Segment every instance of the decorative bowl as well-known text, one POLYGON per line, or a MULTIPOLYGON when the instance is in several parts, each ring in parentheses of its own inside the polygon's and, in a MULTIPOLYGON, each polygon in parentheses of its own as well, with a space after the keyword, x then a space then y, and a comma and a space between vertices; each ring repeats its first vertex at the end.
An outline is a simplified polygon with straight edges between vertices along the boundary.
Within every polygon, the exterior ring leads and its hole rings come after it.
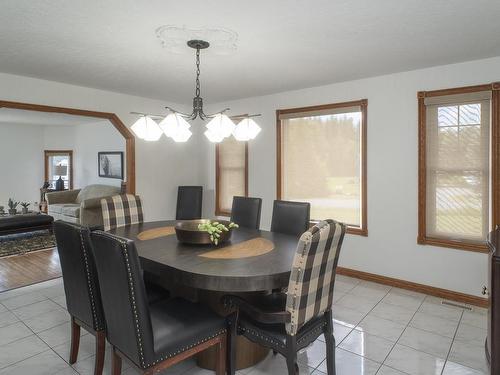
MULTIPOLYGON (((209 221, 208 219, 199 219, 197 220, 190 220, 178 222, 175 227, 176 236, 179 242, 189 244, 196 244, 203 245, 212 244, 209 233, 205 231, 198 229, 198 225, 205 223, 209 221)), ((232 229, 230 228, 227 232, 223 231, 220 235, 218 245, 229 240, 232 234, 232 229)), ((223 224, 227 227, 230 222, 225 220, 215 220, 223 224)))

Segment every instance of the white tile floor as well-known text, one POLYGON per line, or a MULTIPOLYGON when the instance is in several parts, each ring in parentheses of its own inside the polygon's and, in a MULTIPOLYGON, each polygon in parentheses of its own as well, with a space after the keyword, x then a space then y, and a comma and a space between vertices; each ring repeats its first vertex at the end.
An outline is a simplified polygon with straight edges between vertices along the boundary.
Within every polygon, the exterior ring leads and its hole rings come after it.
MULTIPOLYGON (((346 277, 338 276, 336 281, 334 305, 337 375, 399 375, 406 374, 451 375, 488 374, 484 354, 484 341, 487 323, 485 309, 473 308, 472 312, 464 309, 442 305, 440 299, 413 292, 398 289, 346 277)), ((61 278, 23 288, 0 293, 0 374, 79 375, 93 374, 94 356, 94 337, 82 331, 78 362, 73 366, 68 365, 70 331, 69 317, 65 309, 65 299, 61 278)), ((299 366, 301 374, 321 375, 326 373, 325 350, 324 340, 321 336, 314 344, 299 354, 299 366)), ((262 362, 251 368, 240 371, 238 375, 287 374, 283 357, 270 355, 262 362)), ((164 372, 168 375, 181 374, 203 375, 213 373, 197 368, 194 360, 188 360, 164 372)), ((123 375, 139 374, 135 369, 124 363, 123 375)), ((106 356, 105 375, 110 373, 110 355, 106 356)))

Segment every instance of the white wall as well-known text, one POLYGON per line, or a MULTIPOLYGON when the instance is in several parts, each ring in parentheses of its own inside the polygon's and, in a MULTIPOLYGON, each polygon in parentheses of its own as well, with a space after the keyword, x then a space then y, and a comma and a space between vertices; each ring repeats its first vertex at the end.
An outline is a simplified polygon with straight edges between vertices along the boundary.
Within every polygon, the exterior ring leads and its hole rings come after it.
MULTIPOLYGON (((259 121, 263 131, 249 144, 249 195, 263 198, 262 226, 268 227, 271 219, 272 202, 276 197, 276 132, 275 109, 340 102, 368 98, 368 238, 347 234, 339 265, 355 269, 480 296, 480 289, 486 283, 487 271, 487 255, 437 247, 416 245, 417 233, 417 91, 487 83, 500 80, 500 57, 484 60, 395 74, 254 98, 222 103, 211 106, 211 110, 230 106, 232 113, 263 113, 259 121)), ((210 145, 205 147, 206 159, 205 177, 206 191, 211 195, 206 212, 214 212, 213 201, 213 192, 215 184, 214 147, 210 145)))
POLYGON ((120 186, 122 181, 118 179, 103 178, 98 176, 98 162, 97 156, 99 151, 120 151, 124 152, 124 175, 126 166, 126 158, 125 151, 126 143, 123 137, 109 121, 104 122, 86 123, 81 125, 65 126, 44 126, 44 148, 47 150, 73 150, 74 180, 73 188, 81 188, 91 184, 100 184, 120 186))
POLYGON ((39 202, 40 198, 40 189, 43 183, 43 128, 33 125, 22 125, 8 124, 0 123, 0 203, 7 211, 7 202, 10 197, 16 201, 39 202))
MULTIPOLYGON (((175 213, 177 186, 185 184, 202 184, 202 179, 200 173, 199 139, 202 135, 201 130, 193 127, 193 141, 182 144, 177 144, 164 137, 158 142, 152 143, 136 139, 136 179, 137 193, 143 197, 146 220, 156 220, 176 217, 175 213)), ((164 113, 164 106, 169 105, 184 110, 183 106, 172 103, 82 87, 37 79, 0 73, 0 100, 5 100, 116 113, 121 120, 129 126, 138 118, 128 112, 133 111, 156 113, 164 113)))

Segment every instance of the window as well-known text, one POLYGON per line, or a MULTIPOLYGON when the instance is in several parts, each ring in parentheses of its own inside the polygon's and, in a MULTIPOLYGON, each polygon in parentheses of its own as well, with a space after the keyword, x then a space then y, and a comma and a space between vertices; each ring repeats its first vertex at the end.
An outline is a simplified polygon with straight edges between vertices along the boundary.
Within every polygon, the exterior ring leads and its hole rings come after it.
POLYGON ((231 212, 233 196, 248 196, 248 147, 247 142, 236 141, 233 137, 229 137, 216 145, 216 215, 230 216, 231 212))
POLYGON ((309 202, 311 206, 311 220, 333 219, 347 224, 349 233, 367 235, 366 160, 367 99, 351 102, 292 109, 277 110, 277 193, 278 199, 309 202))
POLYGON ((73 182, 72 178, 73 174, 73 152, 70 150, 57 151, 53 150, 45 150, 45 181, 49 182, 49 189, 56 189, 56 182, 60 176, 64 183, 64 189, 73 189, 73 182))
POLYGON ((418 243, 478 251, 486 251, 486 236, 493 226, 496 207, 492 202, 492 179, 496 178, 497 162, 492 158, 493 153, 492 135, 496 130, 498 120, 492 121, 492 85, 472 87, 419 93, 419 130, 420 134, 419 159, 419 228, 418 243))

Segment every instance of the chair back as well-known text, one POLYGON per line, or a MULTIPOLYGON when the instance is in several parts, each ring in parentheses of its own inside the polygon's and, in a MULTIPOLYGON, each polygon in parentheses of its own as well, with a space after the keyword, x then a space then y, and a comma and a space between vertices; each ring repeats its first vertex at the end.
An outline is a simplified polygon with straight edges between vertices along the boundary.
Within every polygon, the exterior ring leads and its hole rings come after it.
POLYGON ((176 214, 176 220, 189 220, 200 219, 202 215, 202 210, 203 186, 179 186, 178 189, 177 201, 176 214))
POLYGON ((100 289, 106 324, 106 333, 108 341, 137 365, 142 368, 149 367, 154 356, 152 327, 147 296, 136 248, 134 242, 100 231, 93 231, 91 237, 96 267, 100 282, 100 289))
POLYGON ((128 225, 142 223, 144 219, 143 216, 142 203, 139 196, 128 194, 122 194, 101 199, 101 204, 103 219, 104 230, 108 231, 109 230, 128 225))
POLYGON ((310 204, 305 202, 295 202, 291 201, 275 200, 273 206, 271 229, 272 232, 276 232, 293 235, 298 237, 308 229, 310 220, 310 204))
POLYGON ((67 309, 70 315, 74 317, 91 329, 98 331, 105 329, 103 310, 102 306, 97 273, 93 256, 91 249, 91 245, 88 228, 62 221, 56 221, 53 225, 61 267, 66 298, 67 309))
POLYGON ((242 197, 240 196, 234 196, 233 199, 231 214, 231 221, 237 224, 241 227, 244 227, 254 229, 260 229, 260 224, 262 200, 261 198, 242 197))
POLYGON ((291 315, 291 321, 285 325, 288 334, 293 335, 308 321, 330 309, 333 301, 334 284, 337 264, 346 228, 344 224, 330 220, 320 222, 304 233, 300 238, 294 259, 287 292, 286 309, 291 315))

